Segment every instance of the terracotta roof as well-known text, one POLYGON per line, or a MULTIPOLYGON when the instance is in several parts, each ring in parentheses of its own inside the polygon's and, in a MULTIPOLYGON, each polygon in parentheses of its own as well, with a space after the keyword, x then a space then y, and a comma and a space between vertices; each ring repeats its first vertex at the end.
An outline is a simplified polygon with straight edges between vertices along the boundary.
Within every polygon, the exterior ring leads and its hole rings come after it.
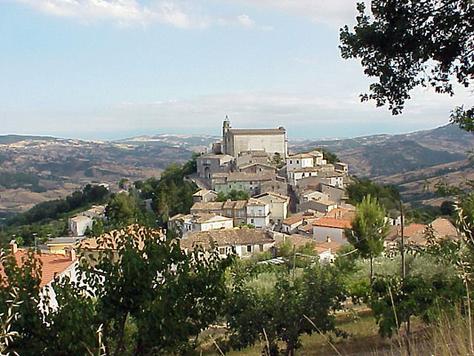
POLYGON ((238 210, 245 209, 247 205, 247 201, 245 200, 239 200, 235 201, 227 201, 223 203, 223 209, 231 209, 238 210))
POLYGON ((449 220, 445 218, 440 217, 436 219, 430 224, 435 232, 435 233, 441 237, 458 237, 458 232, 455 226, 449 220))
POLYGON ((223 208, 224 202, 195 202, 191 208, 192 213, 193 211, 212 210, 220 210, 223 208))
MULTIPOLYGON (((36 254, 37 258, 41 261, 42 267, 41 266, 42 273, 40 287, 44 286, 51 282, 55 277, 57 275, 63 272, 71 266, 75 261, 71 260, 71 258, 67 256, 59 254, 51 254, 38 252, 36 254)), ((19 249, 14 255, 17 265, 21 267, 27 258, 28 254, 28 249, 19 249)), ((5 274, 3 270, 3 266, 0 265, 0 273, 4 279, 5 278, 5 274)))
POLYGON ((182 248, 192 249, 196 246, 201 246, 205 249, 209 249, 213 243, 218 246, 227 246, 253 244, 264 244, 273 243, 274 240, 267 231, 247 228, 242 228, 240 229, 233 229, 215 230, 191 233, 184 239, 182 239, 180 243, 182 248))
POLYGON ((351 220, 340 218, 327 217, 323 217, 313 222, 313 226, 326 227, 342 229, 349 229, 352 227, 351 220))
POLYGON ((288 242, 293 245, 294 245, 296 249, 303 247, 309 244, 313 245, 315 252, 322 253, 329 250, 332 252, 336 252, 342 248, 343 244, 334 241, 328 242, 317 242, 312 238, 297 234, 282 236, 279 235, 275 237, 276 245, 279 246, 286 242, 288 242))
POLYGON ((340 250, 340 249, 345 245, 341 243, 336 241, 330 241, 328 242, 316 242, 316 247, 322 249, 330 249, 332 253, 333 252, 336 252, 340 250))
POLYGON ((119 230, 114 230, 104 234, 96 238, 90 238, 82 240, 78 245, 79 249, 88 250, 101 250, 110 249, 114 250, 117 249, 117 242, 121 238, 128 236, 133 237, 138 243, 138 247, 142 248, 144 244, 144 240, 148 233, 162 237, 164 236, 161 230, 151 229, 140 226, 135 224, 119 230))
POLYGON ((293 225, 303 220, 304 218, 303 214, 296 214, 289 217, 288 217, 282 221, 282 224, 287 225, 293 225))
MULTIPOLYGON (((423 234, 427 226, 423 224, 413 223, 412 224, 406 225, 405 224, 404 231, 404 237, 408 239, 416 235, 423 234)), ((401 226, 397 225, 398 226, 391 226, 388 234, 386 240, 393 241, 401 237, 401 226)))

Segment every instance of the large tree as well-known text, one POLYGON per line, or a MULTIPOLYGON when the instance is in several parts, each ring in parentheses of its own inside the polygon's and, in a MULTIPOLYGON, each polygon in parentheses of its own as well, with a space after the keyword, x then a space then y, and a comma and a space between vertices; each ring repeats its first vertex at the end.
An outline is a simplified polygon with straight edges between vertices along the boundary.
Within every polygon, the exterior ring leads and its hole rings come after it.
MULTIPOLYGON (((363 101, 371 99, 376 101, 377 106, 387 105, 394 115, 401 113, 406 100, 410 99, 412 90, 418 86, 431 86, 439 93, 455 94, 453 84, 457 82, 465 87, 471 86, 474 75, 474 1, 467 0, 371 0, 371 12, 366 11, 365 3, 357 3, 358 14, 357 22, 352 32, 347 25, 341 29, 340 37, 342 58, 359 58, 366 74, 379 80, 369 85, 370 93, 361 95, 363 101)), ((474 131, 474 108, 465 108, 459 107, 454 110, 451 116, 451 121, 457 123, 460 127, 469 131, 474 131)))
POLYGON ((216 253, 205 253, 198 249, 185 253, 176 241, 165 239, 158 231, 131 226, 123 230, 113 232, 98 239, 99 252, 84 250, 76 273, 77 281, 57 280, 52 283, 57 303, 57 308, 49 308, 47 302, 40 305, 39 301, 44 294, 40 285, 42 270, 38 254, 31 252, 19 266, 11 254, 0 258, 3 271, 0 275, 0 349, 5 348, 2 341, 3 315, 8 312, 13 293, 18 305, 14 310, 18 317, 11 322, 11 331, 16 332, 12 341, 4 351, 24 355, 133 355, 185 354, 196 346, 197 337, 201 331, 216 321, 224 305, 226 294, 225 271, 232 258, 221 260, 216 253))
POLYGON ((358 251, 361 256, 370 260, 370 279, 373 280, 373 262, 374 258, 379 256, 383 251, 385 237, 387 236, 389 228, 386 216, 385 211, 376 198, 367 195, 357 207, 355 216, 353 220, 351 229, 345 232, 349 241, 358 251))

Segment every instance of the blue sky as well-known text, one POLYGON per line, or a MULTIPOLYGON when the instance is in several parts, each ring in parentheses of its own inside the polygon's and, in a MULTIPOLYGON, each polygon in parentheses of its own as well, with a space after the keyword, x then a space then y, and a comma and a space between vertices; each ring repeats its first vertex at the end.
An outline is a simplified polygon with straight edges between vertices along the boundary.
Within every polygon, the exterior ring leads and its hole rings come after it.
POLYGON ((447 122, 450 109, 456 105, 472 103, 473 95, 460 89, 454 98, 436 94, 428 90, 417 90, 402 116, 392 117, 385 108, 375 108, 374 103, 360 103, 358 97, 370 83, 357 62, 341 60, 338 48, 338 32, 341 25, 352 23, 355 13, 355 0, 166 0, 0 0, 0 133, 40 134, 93 139, 118 138, 142 134, 169 133, 195 133, 218 134, 224 117, 228 114, 234 127, 287 127, 292 138, 346 137, 366 134, 404 132, 439 126, 447 122))

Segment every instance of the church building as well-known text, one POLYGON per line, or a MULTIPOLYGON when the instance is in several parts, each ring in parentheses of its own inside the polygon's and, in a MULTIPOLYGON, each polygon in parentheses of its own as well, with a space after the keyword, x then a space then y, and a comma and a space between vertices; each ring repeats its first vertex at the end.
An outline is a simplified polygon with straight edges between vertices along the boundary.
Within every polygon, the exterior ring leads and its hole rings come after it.
POLYGON ((231 127, 229 119, 226 117, 223 123, 222 153, 235 157, 237 157, 241 152, 256 151, 265 151, 270 157, 278 153, 284 160, 287 156, 287 137, 285 128, 281 127, 274 129, 236 129, 231 127))

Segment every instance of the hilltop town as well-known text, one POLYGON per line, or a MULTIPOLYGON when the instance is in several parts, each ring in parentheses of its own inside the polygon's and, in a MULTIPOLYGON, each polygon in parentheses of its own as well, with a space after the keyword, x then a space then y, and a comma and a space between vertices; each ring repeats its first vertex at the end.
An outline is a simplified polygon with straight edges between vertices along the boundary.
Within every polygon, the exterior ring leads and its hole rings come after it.
MULTIPOLYGON (((368 180, 360 180, 350 175, 350 167, 333 153, 317 147, 298 151, 290 151, 285 127, 256 129, 233 128, 227 117, 222 126, 222 138, 205 147, 184 165, 172 164, 157 178, 134 181, 123 177, 114 186, 107 183, 89 184, 65 198, 41 203, 9 220, 1 236, 3 243, 10 241, 0 260, 0 283, 13 296, 17 284, 35 300, 32 311, 36 317, 55 320, 42 328, 47 335, 57 335, 55 325, 61 325, 66 304, 73 308, 91 307, 97 303, 110 305, 108 326, 122 316, 140 311, 128 323, 134 327, 145 328, 137 320, 149 314, 154 318, 163 318, 163 309, 173 309, 173 316, 166 317, 170 334, 175 335, 173 330, 196 320, 200 326, 187 329, 178 342, 171 337, 171 351, 195 340, 191 348, 201 352, 225 348, 240 349, 241 345, 256 345, 262 337, 260 326, 252 326, 263 314, 268 313, 264 328, 274 327, 275 322, 282 330, 295 325, 285 313, 293 313, 298 318, 311 316, 311 324, 327 318, 332 322, 316 326, 336 337, 340 335, 336 323, 347 309, 355 315, 365 315, 348 298, 368 298, 369 286, 365 281, 377 278, 392 278, 391 271, 399 269, 397 255, 409 251, 428 254, 437 243, 453 244, 453 249, 461 246, 462 235, 449 214, 430 219, 426 224, 400 211, 398 192, 392 187, 380 186, 368 180), (366 203, 372 204, 377 215, 374 250, 368 254, 359 243, 360 221, 366 203), (14 273, 28 270, 34 284, 23 285, 23 277, 14 273), (279 310, 294 302, 297 309, 283 313, 279 310), (205 342, 208 336, 222 339, 210 345, 205 342), (381 275, 373 276, 374 257, 378 259, 377 272, 381 275), (297 290, 302 297, 280 297, 297 290), (247 330, 252 330, 253 338, 246 339, 247 330), (370 201, 370 191, 380 200, 370 201), (170 301, 179 306, 169 308, 170 301), (115 294, 124 300, 116 302, 115 294), (155 303, 164 303, 155 309, 155 303)), ((411 266, 413 273, 430 266, 429 276, 437 286, 438 266, 427 257, 416 257, 424 262, 422 267, 411 266)), ((282 336, 272 336, 273 347, 279 347, 275 340, 294 343, 305 333, 312 334, 312 329, 299 329, 290 342, 282 336)), ((382 331, 385 311, 374 309, 373 316, 382 331)), ((44 347, 33 342, 13 347, 19 349, 44 347)), ((109 345, 116 342, 111 333, 104 338, 109 345)), ((383 340, 385 347, 391 347, 392 340, 383 340)), ((124 326, 120 338, 130 334, 124 326)), ((451 278, 453 272, 447 269, 446 277, 451 278)), ((355 350, 349 340, 347 350, 355 350)), ((324 340, 318 347, 328 347, 324 340)), ((453 294, 453 300, 462 294, 453 294)), ((372 337, 370 328, 365 332, 372 337)))
MULTIPOLYGON (((199 246, 217 246, 221 258, 233 254, 243 258, 266 252, 268 259, 278 259, 278 249, 283 243, 298 247, 309 245, 322 261, 333 261, 338 251, 349 244, 346 233, 350 228, 357 208, 349 202, 347 186, 353 182, 348 165, 326 151, 317 149, 301 152, 289 152, 287 132, 283 127, 272 129, 241 129, 232 127, 227 117, 222 126, 222 139, 213 143, 195 158, 195 171, 186 176, 186 180, 193 183, 192 203, 189 209, 171 216, 160 228, 171 231, 182 240, 182 247, 187 250, 199 246)), ((85 241, 94 241, 96 223, 108 221, 107 205, 94 205, 68 218, 67 235, 50 237, 39 246, 45 253, 65 255, 85 241)), ((423 245, 427 241, 424 235, 428 228, 434 228, 440 236, 451 238, 458 235, 454 226, 449 220, 441 217, 428 224, 413 223, 406 226, 405 237, 407 241, 423 245)), ((385 244, 387 249, 400 239, 401 215, 396 211, 388 211, 386 218, 391 228, 385 244)), ((129 196, 136 187, 125 178, 113 195, 129 196)), ((153 198, 144 199, 144 210, 156 214, 153 198)), ((112 189, 106 183, 101 186, 106 190, 112 189)))

